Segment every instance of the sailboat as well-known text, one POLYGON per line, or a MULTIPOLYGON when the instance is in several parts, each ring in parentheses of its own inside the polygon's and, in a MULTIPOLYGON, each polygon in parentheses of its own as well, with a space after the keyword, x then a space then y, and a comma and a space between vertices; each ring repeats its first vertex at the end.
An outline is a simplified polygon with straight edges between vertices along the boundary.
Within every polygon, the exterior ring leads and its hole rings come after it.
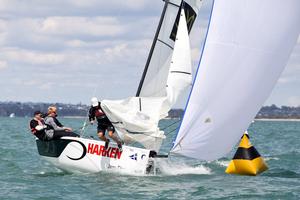
POLYGON ((121 100, 114 101, 108 100, 101 101, 101 105, 102 109, 114 126, 119 136, 125 143, 121 152, 115 143, 110 143, 108 149, 104 149, 104 142, 88 138, 84 138, 64 137, 59 140, 47 141, 36 140, 39 154, 45 159, 59 168, 67 171, 96 172, 108 170, 114 170, 145 174, 153 171, 154 158, 160 157, 158 154, 160 147, 165 136, 163 131, 158 128, 159 120, 167 116, 168 112, 176 102, 182 92, 188 88, 192 82, 192 77, 191 52, 189 38, 189 33, 192 28, 198 12, 202 4, 201 0, 188 0, 184 1, 174 0, 166 0, 165 4, 155 37, 148 58, 138 91, 136 96, 121 100), (134 142, 141 144, 144 148, 133 147, 134 142), (154 84, 148 81, 156 82, 155 88, 153 88, 154 84), (156 76, 148 78, 151 73, 156 76))
POLYGON ((126 144, 121 153, 115 144, 111 144, 108 149, 104 151, 104 142, 85 138, 74 138, 64 137, 59 140, 45 142, 37 140, 38 148, 40 155, 60 168, 69 171, 80 171, 95 172, 113 169, 130 171, 136 173, 151 173, 154 163, 165 135, 158 127, 158 121, 163 118, 186 89, 192 85, 190 94, 186 105, 185 112, 172 148, 169 154, 177 154, 196 159, 208 161, 219 159, 231 151, 243 133, 248 127, 270 93, 286 64, 300 33, 300 0, 287 0, 283 2, 279 0, 213 0, 208 28, 200 59, 199 65, 192 81, 190 52, 188 32, 192 26, 202 2, 201 0, 187 1, 166 1, 159 25, 136 96, 117 101, 102 100, 103 110, 114 125, 119 136, 126 144), (136 142, 140 143, 145 148, 137 148, 130 145, 136 142))

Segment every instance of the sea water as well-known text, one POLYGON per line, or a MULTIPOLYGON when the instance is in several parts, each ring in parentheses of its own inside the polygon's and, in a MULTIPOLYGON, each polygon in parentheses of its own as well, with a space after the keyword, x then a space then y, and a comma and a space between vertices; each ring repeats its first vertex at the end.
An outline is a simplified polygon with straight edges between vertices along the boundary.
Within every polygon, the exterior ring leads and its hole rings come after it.
MULTIPOLYGON (((40 158, 37 152, 35 141, 28 128, 29 118, 0 118, 0 199, 50 199, 84 200, 93 199, 300 199, 300 122, 286 121, 258 121, 252 124, 249 130, 251 142, 265 159, 270 169, 257 177, 229 175, 224 172, 236 149, 220 160, 208 163, 180 157, 172 157, 167 160, 163 160, 157 163, 160 173, 153 175, 146 175, 142 176, 131 174, 109 173, 105 172, 94 174, 73 174, 64 172, 54 167, 40 158)), ((168 135, 162 147, 162 152, 168 152, 177 131, 172 131, 179 124, 174 120, 165 120, 160 123, 161 129, 171 124, 176 123, 165 130, 168 135)), ((66 125, 78 130, 82 125, 84 119, 60 119, 66 125)), ((96 127, 89 126, 85 131, 86 136, 92 135, 96 136, 96 127)))

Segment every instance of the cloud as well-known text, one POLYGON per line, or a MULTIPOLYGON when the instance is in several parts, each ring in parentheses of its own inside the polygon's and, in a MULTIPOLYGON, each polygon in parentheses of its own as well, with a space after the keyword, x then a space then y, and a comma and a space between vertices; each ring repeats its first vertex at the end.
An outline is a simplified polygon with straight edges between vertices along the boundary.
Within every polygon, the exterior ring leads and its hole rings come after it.
POLYGON ((38 65, 55 65, 60 64, 65 60, 64 55, 57 53, 49 53, 39 52, 21 49, 15 48, 5 48, 0 50, 2 54, 2 56, 6 57, 7 59, 15 63, 27 64, 38 65))
POLYGON ((93 18, 81 17, 49 17, 42 22, 41 28, 41 32, 45 34, 64 35, 69 36, 74 35, 93 36, 102 37, 106 36, 110 37, 112 36, 121 35, 125 32, 124 28, 116 18, 110 17, 97 17, 93 18))
POLYGON ((300 97, 298 96, 292 96, 288 97, 288 103, 287 101, 288 105, 297 107, 300 106, 300 97))
MULTIPOLYGON (((9 98, 13 100, 32 101, 58 101, 71 102, 88 101, 96 87, 98 96, 102 98, 123 98, 134 95, 147 58, 163 6, 164 1, 138 0, 112 0, 104 2, 97 0, 45 0, 41 1, 31 0, 22 1, 16 0, 1 0, 0 7, 0 84, 4 86, 3 98, 9 98), (36 92, 32 93, 32 86, 36 86, 36 92)), ((198 64, 208 21, 208 17, 210 12, 211 0, 204 2, 204 7, 200 12, 191 35, 192 58, 195 71, 198 64)), ((282 94, 282 90, 298 84, 300 79, 300 36, 297 44, 286 70, 280 80, 276 90, 281 92, 269 102, 275 102, 282 94)), ((296 93, 288 92, 280 100, 286 103, 288 95, 296 93)))
POLYGON ((0 70, 7 68, 8 66, 7 62, 5 61, 0 60, 0 70))
POLYGON ((59 16, 106 16, 113 16, 119 15, 123 16, 128 15, 132 15, 132 12, 143 16, 148 15, 152 15, 156 12, 160 12, 163 6, 163 1, 137 0, 125 0, 127 1, 113 0, 107 1, 105 2, 97 0, 67 0, 63 1, 59 0, 45 0, 41 1, 31 0, 22 1, 16 0, 1 0, 0 7, 0 17, 12 18, 29 17, 59 16))

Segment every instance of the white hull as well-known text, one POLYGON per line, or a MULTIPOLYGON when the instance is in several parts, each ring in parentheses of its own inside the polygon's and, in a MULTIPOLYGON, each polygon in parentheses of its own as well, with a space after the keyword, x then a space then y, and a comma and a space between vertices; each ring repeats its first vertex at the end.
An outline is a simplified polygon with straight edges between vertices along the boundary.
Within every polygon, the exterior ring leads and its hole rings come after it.
POLYGON ((123 150, 121 153, 115 143, 110 143, 108 149, 104 150, 105 142, 92 139, 69 137, 64 137, 59 140, 54 140, 46 142, 38 140, 36 140, 39 153, 42 157, 60 169, 71 172, 90 172, 94 173, 102 171, 118 171, 139 174, 147 174, 152 170, 153 164, 152 151, 144 149, 126 146, 123 146, 123 150))

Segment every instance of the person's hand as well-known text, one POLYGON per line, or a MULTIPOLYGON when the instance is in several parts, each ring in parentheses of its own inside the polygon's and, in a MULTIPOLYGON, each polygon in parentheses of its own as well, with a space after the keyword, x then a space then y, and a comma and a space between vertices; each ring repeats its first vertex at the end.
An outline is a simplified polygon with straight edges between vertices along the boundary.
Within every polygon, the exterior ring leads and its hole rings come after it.
POLYGON ((66 127, 65 126, 65 131, 70 132, 72 131, 72 128, 66 127))

